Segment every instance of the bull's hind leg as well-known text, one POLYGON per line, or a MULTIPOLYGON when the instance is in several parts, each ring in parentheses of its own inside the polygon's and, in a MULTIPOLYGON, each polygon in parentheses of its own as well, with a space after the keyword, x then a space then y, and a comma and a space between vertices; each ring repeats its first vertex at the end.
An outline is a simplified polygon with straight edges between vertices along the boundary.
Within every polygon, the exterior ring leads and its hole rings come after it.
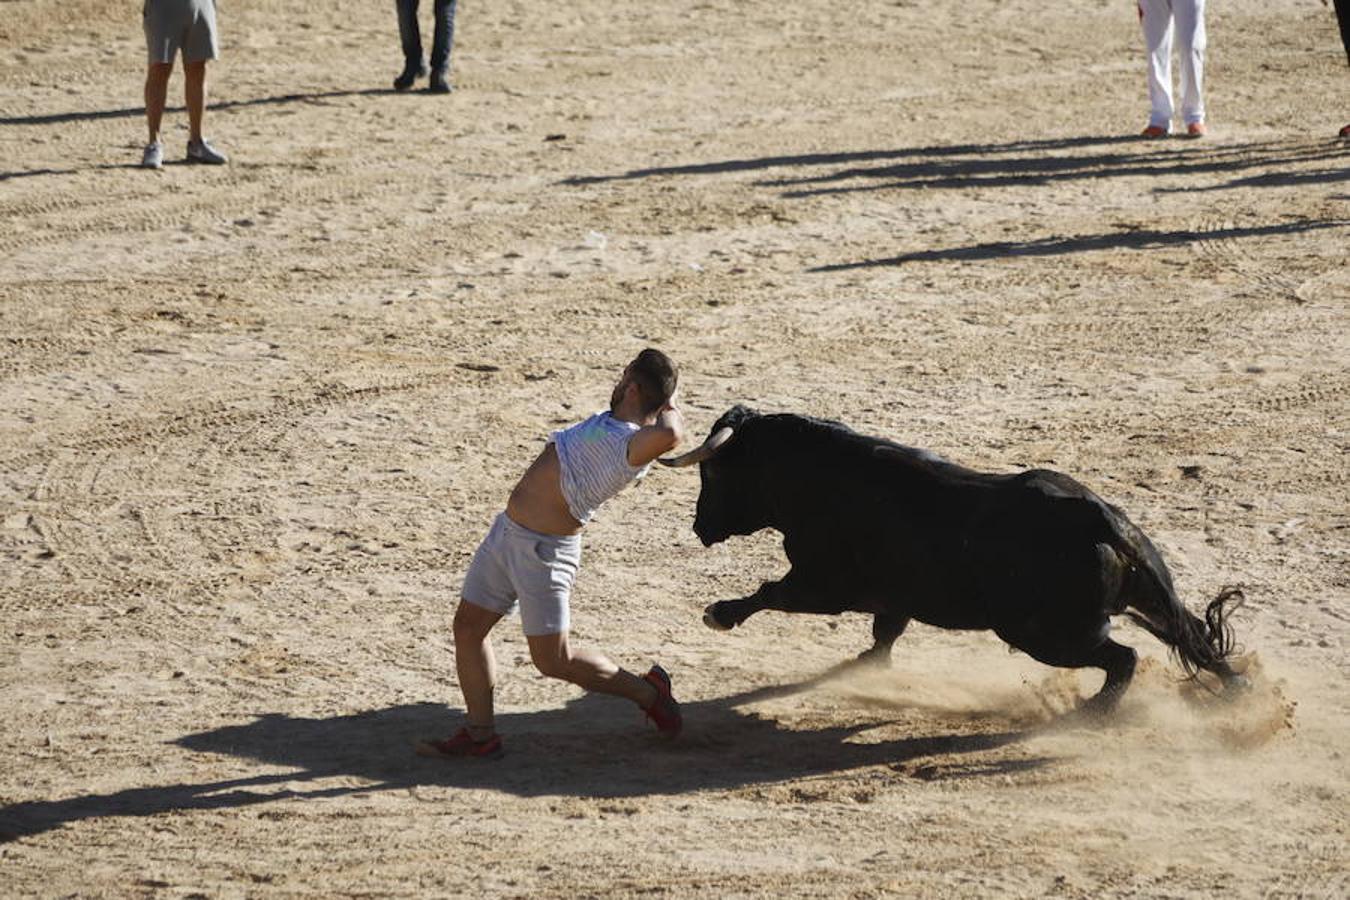
POLYGON ((1103 669, 1106 673, 1106 679, 1100 691, 1084 703, 1082 708, 1086 711, 1103 714, 1112 711, 1129 685, 1136 667, 1137 655, 1133 649, 1107 638, 1087 658, 1086 665, 1103 669))
POLYGON ((890 666, 892 645, 903 633, 909 621, 908 617, 886 614, 875 614, 872 626, 873 646, 858 656, 858 661, 864 663, 881 667, 890 666))
POLYGON ((1013 633, 1001 628, 996 630, 1005 641, 1045 664, 1063 668, 1100 668, 1106 673, 1106 679, 1100 691, 1083 703, 1082 709, 1097 714, 1108 713, 1113 709, 1130 684, 1136 667, 1137 655, 1133 649, 1118 643, 1106 636, 1110 623, 1103 619, 1098 627, 1081 631, 1041 631, 1023 627, 1013 633))

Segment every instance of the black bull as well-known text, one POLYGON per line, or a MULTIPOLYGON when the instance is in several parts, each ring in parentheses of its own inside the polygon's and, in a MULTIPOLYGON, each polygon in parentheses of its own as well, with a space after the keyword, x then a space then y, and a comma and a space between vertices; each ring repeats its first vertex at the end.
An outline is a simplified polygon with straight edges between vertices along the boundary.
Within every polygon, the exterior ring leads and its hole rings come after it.
POLYGON ((780 581, 766 582, 750 596, 708 605, 704 621, 714 629, 732 629, 760 610, 826 614, 854 611, 873 614, 874 646, 860 658, 883 662, 911 619, 947 629, 991 629, 1004 641, 1045 664, 1066 668, 1097 667, 1106 672, 1104 687, 1088 704, 1099 711, 1111 708, 1129 684, 1136 664, 1136 651, 1109 638, 1111 615, 1125 614, 1170 647, 1188 674, 1209 670, 1229 686, 1243 681, 1228 664, 1234 645, 1226 617, 1242 593, 1228 588, 1207 606, 1203 622, 1181 605, 1159 551, 1124 514, 1066 475, 1041 469, 1006 475, 976 472, 921 451, 857 433, 838 423, 788 414, 764 415, 738 405, 721 416, 703 446, 664 463, 679 466, 699 462, 701 481, 694 530, 705 546, 769 527, 781 532, 791 569, 780 581))

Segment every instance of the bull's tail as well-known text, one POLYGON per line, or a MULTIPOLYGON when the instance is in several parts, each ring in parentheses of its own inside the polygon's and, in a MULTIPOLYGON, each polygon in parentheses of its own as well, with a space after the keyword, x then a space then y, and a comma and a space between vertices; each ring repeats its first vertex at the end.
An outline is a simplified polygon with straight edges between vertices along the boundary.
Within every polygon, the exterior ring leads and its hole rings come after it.
POLYGON ((1170 590, 1166 590, 1164 602, 1158 603, 1158 592, 1141 606, 1133 603, 1140 611, 1127 610, 1125 615, 1171 648, 1172 653, 1188 676, 1193 678, 1202 670, 1213 672, 1227 683, 1237 675, 1228 662, 1236 651, 1235 637, 1229 620, 1231 615, 1246 599, 1239 587, 1225 587, 1206 607, 1203 620, 1189 612, 1170 590))
POLYGON ((1170 575, 1160 554, 1148 538, 1121 513, 1111 517, 1117 539, 1111 542, 1127 563, 1129 571, 1118 599, 1125 601, 1117 608, 1132 607, 1124 612, 1135 622, 1168 646, 1183 670, 1193 679, 1202 670, 1217 674, 1227 685, 1241 678, 1230 665, 1230 659, 1238 652, 1230 620, 1232 614, 1246 599, 1239 587, 1224 587, 1206 607, 1203 620, 1190 612, 1177 597, 1170 575))

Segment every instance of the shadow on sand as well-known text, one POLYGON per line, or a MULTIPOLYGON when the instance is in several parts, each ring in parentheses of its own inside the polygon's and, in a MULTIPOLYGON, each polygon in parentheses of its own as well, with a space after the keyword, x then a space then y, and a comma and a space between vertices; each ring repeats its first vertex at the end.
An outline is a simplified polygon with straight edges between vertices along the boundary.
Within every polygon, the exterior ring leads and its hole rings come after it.
MULTIPOLYGON (((1256 142, 1225 144, 1142 141, 1134 136, 1084 136, 997 144, 936 145, 885 150, 766 157, 636 169, 618 175, 576 176, 562 180, 563 185, 577 186, 651 178, 704 176, 776 169, 816 169, 813 173, 756 180, 754 186, 780 190, 780 198, 789 199, 866 191, 1034 186, 1064 181, 1127 177, 1152 177, 1242 173, 1254 169, 1280 169, 1255 176, 1255 184, 1278 184, 1281 178, 1295 177, 1294 183, 1301 183, 1289 166, 1344 161, 1347 152, 1343 145, 1323 142, 1256 142)), ((1322 174, 1316 181, 1334 181, 1343 168, 1337 167, 1322 174)), ((1226 186, 1243 187, 1246 180, 1234 180, 1226 186)))
MULTIPOLYGON (((305 102, 315 103, 334 98, 383 95, 397 93, 391 88, 370 88, 357 90, 344 90, 285 94, 251 99, 212 102, 207 104, 207 109, 213 111, 224 111, 237 108, 305 102)), ((0 126, 23 126, 57 124, 143 116, 146 109, 142 106, 90 111, 81 111, 25 116, 0 117, 0 126)), ((165 113, 181 113, 185 111, 185 107, 167 107, 165 113)))
POLYGON ((630 170, 624 174, 601 176, 574 176, 560 182, 569 185, 582 185, 656 177, 710 175, 778 168, 842 165, 917 157, 934 157, 972 155, 981 157, 1017 153, 1040 152, 1106 144, 1137 143, 1136 137, 1108 136, 1085 136, 994 144, 939 145, 883 150, 791 155, 742 159, 630 170))
MULTIPOLYGON (((1350 178, 1343 164, 1348 152, 1342 143, 1303 140, 1233 143, 1144 141, 1132 136, 1086 136, 989 144, 941 145, 883 150, 762 157, 639 169, 616 175, 571 177, 561 183, 576 186, 640 179, 713 176, 742 172, 764 172, 751 186, 775 191, 778 199, 789 200, 862 192, 976 188, 1010 188, 1121 177, 1223 177, 1219 183, 1178 185, 1165 182, 1151 189, 1156 193, 1213 191, 1238 188, 1334 184, 1350 178)), ((921 251, 883 258, 818 266, 808 271, 835 272, 925 261, 987 260, 1013 256, 1049 256, 1110 249, 1149 249, 1201 241, 1228 241, 1347 227, 1350 220, 1336 219, 1194 231, 1127 228, 1118 232, 1078 235, 1054 235, 1019 241, 1001 241, 921 251)))
POLYGON ((1140 229, 1092 235, 1058 236, 1018 242, 999 241, 959 247, 920 251, 883 258, 821 266, 807 270, 813 272, 832 272, 900 265, 913 262, 957 260, 981 260, 1023 256, 1049 256, 1080 252, 1119 249, 1147 249, 1198 242, 1217 242, 1286 234, 1297 234, 1332 228, 1350 228, 1350 219, 1344 220, 1320 220, 1247 227, 1232 227, 1201 231, 1182 230, 1168 231, 1140 229))
POLYGON ((253 722, 187 735, 173 742, 179 747, 293 770, 199 783, 162 784, 50 801, 29 801, 0 808, 0 840, 14 840, 87 819, 150 816, 174 811, 240 808, 283 800, 327 798, 430 786, 489 789, 524 797, 555 796, 614 798, 744 787, 880 764, 923 779, 981 777, 1035 768, 1053 760, 1039 757, 1007 759, 976 756, 1025 739, 1027 730, 960 730, 868 743, 848 740, 859 733, 888 724, 885 720, 814 729, 789 729, 738 706, 800 693, 832 676, 838 668, 816 679, 684 705, 686 731, 671 744, 642 729, 639 716, 627 701, 587 694, 558 710, 500 715, 498 725, 507 739, 508 755, 499 761, 422 759, 411 752, 417 738, 442 735, 455 726, 447 707, 431 703, 408 704, 354 714, 312 719, 265 713, 253 722), (972 754, 970 761, 920 766, 919 760, 972 754), (330 778, 361 783, 318 784, 330 778))

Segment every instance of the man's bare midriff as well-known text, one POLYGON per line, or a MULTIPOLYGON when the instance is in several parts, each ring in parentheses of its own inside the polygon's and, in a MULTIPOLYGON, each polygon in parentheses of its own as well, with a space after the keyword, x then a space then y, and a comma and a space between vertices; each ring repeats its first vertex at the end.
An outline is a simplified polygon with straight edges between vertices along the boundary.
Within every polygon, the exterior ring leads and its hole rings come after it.
POLYGON ((554 444, 550 443, 529 467, 514 488, 508 501, 506 512, 511 520, 528 529, 546 534, 564 536, 578 534, 584 526, 571 515, 561 489, 561 466, 554 444))

